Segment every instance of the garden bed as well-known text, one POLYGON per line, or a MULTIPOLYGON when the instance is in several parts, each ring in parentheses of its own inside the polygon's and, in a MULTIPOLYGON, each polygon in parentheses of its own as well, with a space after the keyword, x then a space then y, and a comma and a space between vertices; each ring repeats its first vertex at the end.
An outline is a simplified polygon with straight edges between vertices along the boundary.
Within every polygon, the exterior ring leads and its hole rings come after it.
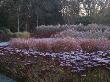
POLYGON ((0 66, 1 66, 0 70, 6 72, 8 76, 9 75, 12 75, 9 77, 13 77, 13 79, 17 79, 18 81, 19 82, 94 82, 109 82, 110 80, 110 51, 100 51, 89 53, 87 53, 81 50, 80 51, 68 52, 52 53, 54 52, 40 52, 36 50, 29 48, 31 49, 23 49, 13 48, 9 46, 0 46, 0 66))

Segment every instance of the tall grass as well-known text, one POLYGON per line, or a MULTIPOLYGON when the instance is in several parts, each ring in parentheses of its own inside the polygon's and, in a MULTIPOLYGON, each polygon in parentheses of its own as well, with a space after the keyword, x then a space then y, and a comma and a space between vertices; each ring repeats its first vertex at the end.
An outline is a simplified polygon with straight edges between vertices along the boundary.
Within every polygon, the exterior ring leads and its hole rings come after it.
POLYGON ((17 48, 34 48, 40 51, 46 51, 61 52, 68 52, 78 50, 79 50, 83 49, 81 50, 90 52, 97 51, 101 51, 99 50, 103 51, 106 50, 110 50, 110 41, 108 40, 98 39, 100 40, 94 39, 81 39, 65 38, 53 38, 35 39, 29 38, 31 39, 26 39, 14 38, 16 39, 12 39, 10 42, 10 46, 17 48))
POLYGON ((63 51, 67 52, 74 51, 78 49, 79 50, 81 50, 81 48, 79 44, 78 45, 78 41, 77 43, 76 40, 72 38, 65 38, 63 39, 59 39, 52 43, 52 51, 57 52, 63 52, 61 51, 65 52, 63 51))
POLYGON ((73 51, 78 49, 82 49, 81 48, 75 40, 71 38, 57 39, 53 38, 45 39, 31 39, 33 38, 29 39, 25 39, 15 38, 16 39, 12 39, 10 42, 10 46, 17 48, 34 48, 40 51, 53 51, 57 52, 64 51, 73 51))

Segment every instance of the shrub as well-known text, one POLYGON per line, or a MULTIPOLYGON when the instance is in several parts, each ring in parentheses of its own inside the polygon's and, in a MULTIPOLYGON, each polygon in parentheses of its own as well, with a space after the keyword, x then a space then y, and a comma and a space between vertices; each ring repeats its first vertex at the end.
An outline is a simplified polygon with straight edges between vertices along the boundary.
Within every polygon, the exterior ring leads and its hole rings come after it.
POLYGON ((4 29, 0 30, 0 40, 3 41, 9 41, 13 34, 10 30, 11 29, 4 29))
POLYGON ((53 38, 49 39, 26 39, 28 40, 24 39, 16 38, 14 40, 13 38, 10 42, 10 46, 20 48, 35 48, 41 51, 53 51, 57 52, 64 51, 73 51, 78 49, 82 49, 81 48, 75 40, 70 38, 58 39, 51 39, 53 38))
POLYGON ((75 31, 74 29, 68 29, 70 30, 66 30, 57 34, 56 34, 53 36, 51 37, 60 38, 70 37, 75 38, 85 38, 85 34, 82 32, 75 31))
POLYGON ((110 50, 110 40, 100 40, 96 41, 96 42, 98 49, 99 50, 103 51, 108 50, 110 50))
POLYGON ((69 32, 68 31, 72 30, 71 31, 72 36, 73 34, 73 38, 75 34, 75 36, 81 36, 82 38, 81 34, 82 36, 82 32, 85 36, 84 37, 92 39, 93 37, 93 39, 96 38, 94 39, 102 37, 101 38, 105 37, 103 38, 109 38, 107 34, 106 35, 107 31, 109 34, 110 30, 110 26, 107 26, 99 24, 100 25, 96 24, 89 24, 86 26, 82 25, 84 24, 81 24, 77 25, 61 25, 51 26, 53 25, 47 26, 43 25, 38 27, 37 28, 35 32, 35 35, 38 35, 34 37, 40 37, 44 38, 46 37, 49 38, 50 36, 52 36, 50 37, 55 37, 57 34, 58 38, 59 37, 61 36, 58 36, 59 33, 60 35, 60 32, 65 34, 65 30, 67 33, 66 35, 70 36, 69 35, 68 33, 71 33, 69 32), (52 35, 56 35, 55 36, 53 36, 50 35, 52 35))
POLYGON ((82 49, 84 51, 91 52, 98 51, 102 50, 100 51, 109 50, 110 50, 110 42, 109 40, 99 39, 77 39, 69 38, 65 37, 67 38, 50 38, 44 39, 46 38, 42 39, 32 39, 34 38, 26 39, 16 38, 11 40, 10 42, 10 46, 19 48, 34 48, 40 51, 47 51, 62 52, 67 52, 74 51, 78 49, 78 50, 82 49))
POLYGON ((74 28, 75 25, 58 25, 52 26, 54 25, 49 25, 47 26, 43 25, 38 27, 37 28, 35 32, 36 35, 38 35, 34 37, 41 37, 45 38, 45 37, 49 38, 50 36, 62 31, 66 30, 67 29, 74 28))
POLYGON ((42 39, 38 39, 40 40, 34 42, 36 43, 35 46, 39 51, 51 51, 51 45, 48 40, 47 42, 44 38, 44 40, 42 39))
POLYGON ((68 29, 58 33, 53 36, 50 37, 56 37, 54 38, 61 37, 62 38, 63 36, 63 38, 68 36, 71 37, 75 38, 79 38, 83 39, 81 38, 90 39, 109 39, 110 31, 109 26, 100 25, 94 24, 89 24, 88 26, 80 25, 73 26, 73 27, 71 25, 69 26, 73 28, 70 29, 68 29))
POLYGON ((75 24, 80 24, 81 23, 85 25, 91 24, 93 22, 93 18, 90 16, 82 16, 84 17, 79 17, 75 22, 77 23, 75 24))
POLYGON ((95 41, 93 40, 84 40, 80 42, 80 45, 83 51, 91 52, 98 51, 98 48, 95 41))
POLYGON ((0 30, 0 41, 3 41, 5 39, 5 35, 3 34, 5 34, 3 30, 0 30))
POLYGON ((83 50, 88 52, 101 51, 110 50, 110 41, 109 40, 99 39, 87 39, 89 40, 85 39, 87 40, 82 40, 80 41, 80 45, 83 50))
POLYGON ((17 32, 12 36, 15 36, 17 38, 25 38, 26 39, 30 37, 30 33, 28 32, 17 32))
POLYGON ((55 41, 52 45, 52 50, 55 52, 62 52, 66 51, 67 52, 71 51, 80 50, 81 48, 79 44, 74 40, 76 39, 69 38, 65 38, 63 39, 59 39, 55 41))
POLYGON ((11 40, 10 41, 10 46, 20 48, 35 48, 41 51, 46 51, 50 50, 50 48, 49 41, 47 41, 44 39, 31 39, 33 38, 27 39, 15 38, 11 40))
POLYGON ((30 37, 30 33, 28 32, 23 32, 21 38, 29 38, 30 37))

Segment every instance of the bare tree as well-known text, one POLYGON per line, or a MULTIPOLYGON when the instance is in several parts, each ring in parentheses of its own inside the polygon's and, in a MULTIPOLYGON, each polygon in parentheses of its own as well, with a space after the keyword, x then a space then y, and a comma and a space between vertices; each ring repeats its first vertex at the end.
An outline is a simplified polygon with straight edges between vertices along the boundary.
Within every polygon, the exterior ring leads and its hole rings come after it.
POLYGON ((75 23, 74 22, 77 16, 78 17, 79 16, 80 8, 80 1, 78 0, 61 0, 62 8, 61 13, 62 11, 62 17, 63 15, 64 19, 68 25, 69 24, 75 23))

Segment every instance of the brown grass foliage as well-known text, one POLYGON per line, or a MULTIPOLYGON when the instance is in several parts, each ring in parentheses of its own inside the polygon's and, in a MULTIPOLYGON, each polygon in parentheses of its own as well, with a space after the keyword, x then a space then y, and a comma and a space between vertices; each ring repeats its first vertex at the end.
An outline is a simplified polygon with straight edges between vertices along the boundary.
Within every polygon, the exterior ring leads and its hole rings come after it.
POLYGON ((70 51, 74 51, 78 49, 81 49, 80 44, 79 46, 78 42, 75 41, 77 40, 70 38, 66 38, 62 39, 59 39, 55 41, 52 45, 52 50, 55 52, 61 52, 59 51, 63 52, 61 51, 68 51, 66 52, 70 51))
POLYGON ((100 51, 106 50, 110 50, 110 41, 108 40, 91 39, 81 39, 77 40, 79 39, 67 38, 51 38, 37 39, 29 38, 31 39, 26 39, 14 38, 16 39, 12 39, 10 42, 10 46, 18 48, 34 48, 39 50, 40 51, 46 51, 61 52, 65 51, 67 52, 74 51, 78 49, 79 50, 81 49, 88 52, 98 51, 102 50, 100 51))
POLYGON ((110 41, 108 40, 101 39, 103 40, 95 39, 84 39, 86 40, 81 40, 80 43, 81 48, 85 51, 89 52, 98 51, 110 50, 110 41))
POLYGON ((82 40, 80 43, 80 45, 82 49, 83 50, 89 52, 98 51, 98 48, 96 44, 95 40, 82 40))
POLYGON ((78 49, 82 49, 81 48, 75 40, 71 38, 67 38, 61 39, 62 38, 58 39, 51 38, 49 39, 31 39, 33 38, 29 39, 25 39, 15 38, 16 39, 12 39, 10 42, 10 46, 20 48, 35 48, 41 51, 53 51, 57 52, 64 51, 73 51, 78 49))
POLYGON ((98 48, 98 50, 110 50, 110 40, 98 40, 97 39, 96 44, 98 48))

